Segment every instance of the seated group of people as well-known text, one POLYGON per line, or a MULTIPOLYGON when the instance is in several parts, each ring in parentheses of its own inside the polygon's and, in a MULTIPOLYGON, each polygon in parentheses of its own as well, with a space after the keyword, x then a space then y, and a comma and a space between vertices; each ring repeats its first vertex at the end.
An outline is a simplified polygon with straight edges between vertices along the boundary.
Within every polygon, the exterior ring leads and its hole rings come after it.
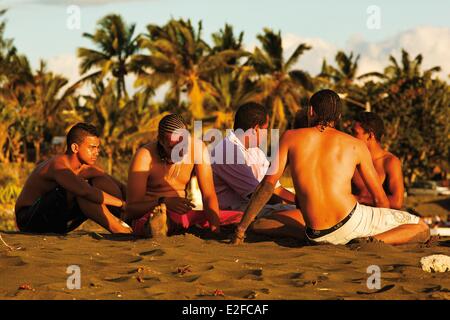
POLYGON ((269 116, 264 107, 256 103, 248 103, 240 106, 235 115, 234 129, 210 151, 204 143, 189 138, 181 156, 184 160, 201 155, 203 161, 173 161, 173 152, 183 139, 177 132, 188 128, 181 116, 174 114, 166 115, 159 123, 157 141, 142 146, 133 157, 129 169, 127 187, 95 165, 99 153, 100 139, 95 127, 85 123, 75 124, 67 134, 67 151, 39 164, 29 176, 17 201, 15 209, 17 226, 20 231, 35 233, 66 233, 75 229, 89 218, 112 233, 131 233, 147 237, 163 236, 195 225, 219 233, 221 226, 238 224, 231 243, 238 244, 243 242, 247 231, 273 236, 288 237, 319 243, 345 244, 356 238, 370 237, 392 244, 427 241, 429 237, 429 228, 420 218, 400 210, 402 206, 404 190, 400 160, 382 148, 380 142, 383 132, 383 121, 376 115, 369 112, 361 113, 355 121, 352 136, 334 128, 341 115, 341 103, 338 95, 331 90, 321 90, 312 96, 307 110, 297 122, 297 128, 286 131, 282 136, 274 159, 271 164, 262 150, 249 142, 255 138, 258 144, 269 125, 269 116), (187 187, 194 173, 196 175, 203 202, 203 210, 194 210, 194 205, 187 197, 187 187), (287 165, 290 167, 295 193, 283 188, 279 181, 287 165), (197 142, 201 150, 193 148, 197 142))

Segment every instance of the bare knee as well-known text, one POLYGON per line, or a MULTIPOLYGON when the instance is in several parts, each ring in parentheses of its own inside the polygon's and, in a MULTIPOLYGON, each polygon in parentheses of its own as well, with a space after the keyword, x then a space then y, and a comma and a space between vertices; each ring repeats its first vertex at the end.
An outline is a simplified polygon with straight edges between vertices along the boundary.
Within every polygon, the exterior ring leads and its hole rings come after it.
POLYGON ((423 234, 424 241, 427 241, 430 237, 430 230, 429 226, 425 223, 423 219, 420 218, 419 221, 418 226, 420 231, 419 231, 422 236, 423 234))
POLYGON ((252 231, 257 231, 262 230, 273 229, 278 228, 283 226, 280 221, 264 218, 258 218, 260 219, 256 219, 250 226, 249 229, 252 231))
POLYGON ((256 230, 261 229, 262 224, 264 224, 264 221, 260 221, 265 219, 256 219, 258 220, 253 221, 249 227, 249 229, 253 231, 256 230))

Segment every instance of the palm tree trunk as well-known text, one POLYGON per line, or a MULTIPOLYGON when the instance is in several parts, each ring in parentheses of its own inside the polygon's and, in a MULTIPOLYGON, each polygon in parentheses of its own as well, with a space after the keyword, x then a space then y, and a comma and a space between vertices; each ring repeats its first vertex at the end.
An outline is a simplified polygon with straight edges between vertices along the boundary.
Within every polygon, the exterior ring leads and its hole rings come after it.
POLYGON ((28 162, 28 158, 27 153, 28 153, 27 144, 26 138, 24 136, 24 156, 23 158, 25 163, 28 162))
POLYGON ((191 110, 193 115, 195 119, 201 119, 204 117, 204 113, 203 104, 204 94, 201 90, 198 83, 198 79, 194 76, 190 78, 192 82, 192 87, 189 93, 189 97, 191 102, 191 110))
POLYGON ((107 155, 108 159, 107 166, 108 174, 111 175, 112 175, 113 157, 113 152, 111 147, 108 147, 106 150, 107 155))
POLYGON ((123 77, 122 80, 122 89, 124 96, 124 97, 128 99, 128 94, 126 88, 125 77, 123 77))
POLYGON ((41 141, 39 140, 34 142, 35 152, 35 161, 37 164, 40 160, 40 145, 41 141))
POLYGON ((117 97, 118 105, 120 105, 121 98, 122 94, 121 89, 121 82, 120 78, 117 78, 117 84, 116 82, 117 90, 117 97))

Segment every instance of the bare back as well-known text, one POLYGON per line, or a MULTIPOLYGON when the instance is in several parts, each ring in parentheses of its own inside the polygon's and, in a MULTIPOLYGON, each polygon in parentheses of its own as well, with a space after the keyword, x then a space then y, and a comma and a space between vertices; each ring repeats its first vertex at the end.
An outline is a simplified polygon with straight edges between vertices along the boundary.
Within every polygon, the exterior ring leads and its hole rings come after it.
POLYGON ((354 172, 359 162, 358 151, 358 142, 355 138, 334 129, 327 128, 323 133, 316 128, 293 130, 289 136, 289 161, 297 197, 306 221, 309 226, 316 229, 323 229, 333 226, 343 219, 352 209, 357 201, 351 192, 351 181, 354 172))
MULTIPOLYGON (((403 200, 404 188, 401 161, 395 156, 392 153, 385 151, 383 156, 373 159, 373 164, 378 176, 379 180, 382 185, 385 192, 389 199, 391 208, 400 209, 403 204, 403 200)), ((373 205, 372 197, 363 180, 358 171, 355 172, 352 182, 355 188, 353 191, 356 196, 357 194, 358 201, 367 205, 373 205)))
POLYGON ((38 198, 55 188, 57 185, 56 181, 54 180, 50 170, 52 162, 55 161, 55 157, 42 162, 37 165, 28 178, 16 202, 15 211, 17 212, 24 207, 33 205, 38 198))
MULTIPOLYGON (((383 186, 386 194, 390 194, 393 192, 388 188, 389 172, 387 165, 388 161, 395 157, 392 153, 386 152, 383 157, 373 160, 373 163, 378 175, 380 182, 383 186)), ((364 183, 364 182, 358 172, 355 172, 355 176, 353 178, 353 182, 358 190, 358 195, 363 196, 371 196, 364 183)))

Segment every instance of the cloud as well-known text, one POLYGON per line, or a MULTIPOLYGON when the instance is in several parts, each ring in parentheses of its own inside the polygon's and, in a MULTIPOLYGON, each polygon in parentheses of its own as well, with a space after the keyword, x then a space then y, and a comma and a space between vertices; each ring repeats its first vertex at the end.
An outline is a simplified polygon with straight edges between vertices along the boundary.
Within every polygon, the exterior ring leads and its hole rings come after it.
MULTIPOLYGON (((68 79, 68 83, 64 89, 72 85, 82 77, 79 72, 79 67, 80 59, 76 55, 72 54, 60 54, 62 55, 55 56, 47 60, 47 66, 48 70, 54 73, 62 76, 68 79)), ((136 79, 136 75, 130 74, 126 79, 126 85, 127 91, 131 96, 136 92, 136 88, 134 88, 134 83, 136 79)), ((78 92, 83 95, 87 95, 92 94, 92 89, 88 83, 78 89, 78 92)))
MULTIPOLYGON (((68 87, 72 85, 81 78, 79 71, 79 59, 73 54, 60 54, 62 55, 55 56, 47 60, 47 66, 48 70, 54 73, 64 77, 68 80, 68 83, 63 90, 67 89, 68 87)), ((86 84, 78 90, 80 94, 88 94, 92 91, 86 84)))
POLYGON ((62 75, 69 80, 69 84, 72 84, 80 78, 79 69, 78 70, 79 61, 77 57, 73 54, 60 54, 62 55, 55 56, 47 60, 47 66, 49 70, 56 74, 62 75))
POLYGON ((324 57, 329 62, 333 61, 335 55, 338 49, 335 45, 320 38, 316 38, 300 37, 293 34, 286 34, 283 38, 283 49, 287 60, 295 50, 300 43, 305 43, 311 46, 312 48, 301 55, 295 67, 294 68, 304 69, 313 75, 320 73, 322 64, 324 57))
POLYGON ((354 38, 349 40, 347 47, 352 50, 361 54, 360 73, 369 72, 375 68, 378 71, 382 71, 382 67, 387 65, 389 55, 393 55, 397 60, 401 59, 401 52, 402 48, 409 52, 411 58, 414 58, 417 54, 422 54, 423 58, 422 66, 424 70, 435 66, 439 66, 443 69, 438 75, 445 80, 450 73, 450 60, 448 59, 450 50, 450 28, 442 27, 432 27, 422 26, 401 33, 384 41, 376 43, 370 43, 362 39, 354 38))
POLYGON ((389 55, 393 55, 397 60, 401 59, 401 50, 402 48, 409 52, 411 58, 414 58, 419 53, 423 55, 423 60, 422 64, 423 70, 436 66, 440 66, 443 70, 438 74, 442 79, 447 80, 450 73, 450 61, 448 58, 450 50, 450 28, 446 27, 437 27, 423 26, 402 32, 385 40, 377 42, 369 42, 359 35, 354 35, 349 39, 344 47, 338 47, 332 43, 319 38, 307 38, 292 34, 288 34, 283 37, 283 44, 286 54, 286 58, 291 54, 300 43, 304 42, 313 46, 313 48, 302 55, 297 63, 296 67, 304 69, 315 75, 320 71, 323 58, 326 58, 328 63, 334 63, 334 57, 338 50, 342 50, 348 53, 352 51, 356 54, 360 54, 359 67, 358 75, 373 71, 377 71, 382 72, 384 68, 389 64, 389 55))

